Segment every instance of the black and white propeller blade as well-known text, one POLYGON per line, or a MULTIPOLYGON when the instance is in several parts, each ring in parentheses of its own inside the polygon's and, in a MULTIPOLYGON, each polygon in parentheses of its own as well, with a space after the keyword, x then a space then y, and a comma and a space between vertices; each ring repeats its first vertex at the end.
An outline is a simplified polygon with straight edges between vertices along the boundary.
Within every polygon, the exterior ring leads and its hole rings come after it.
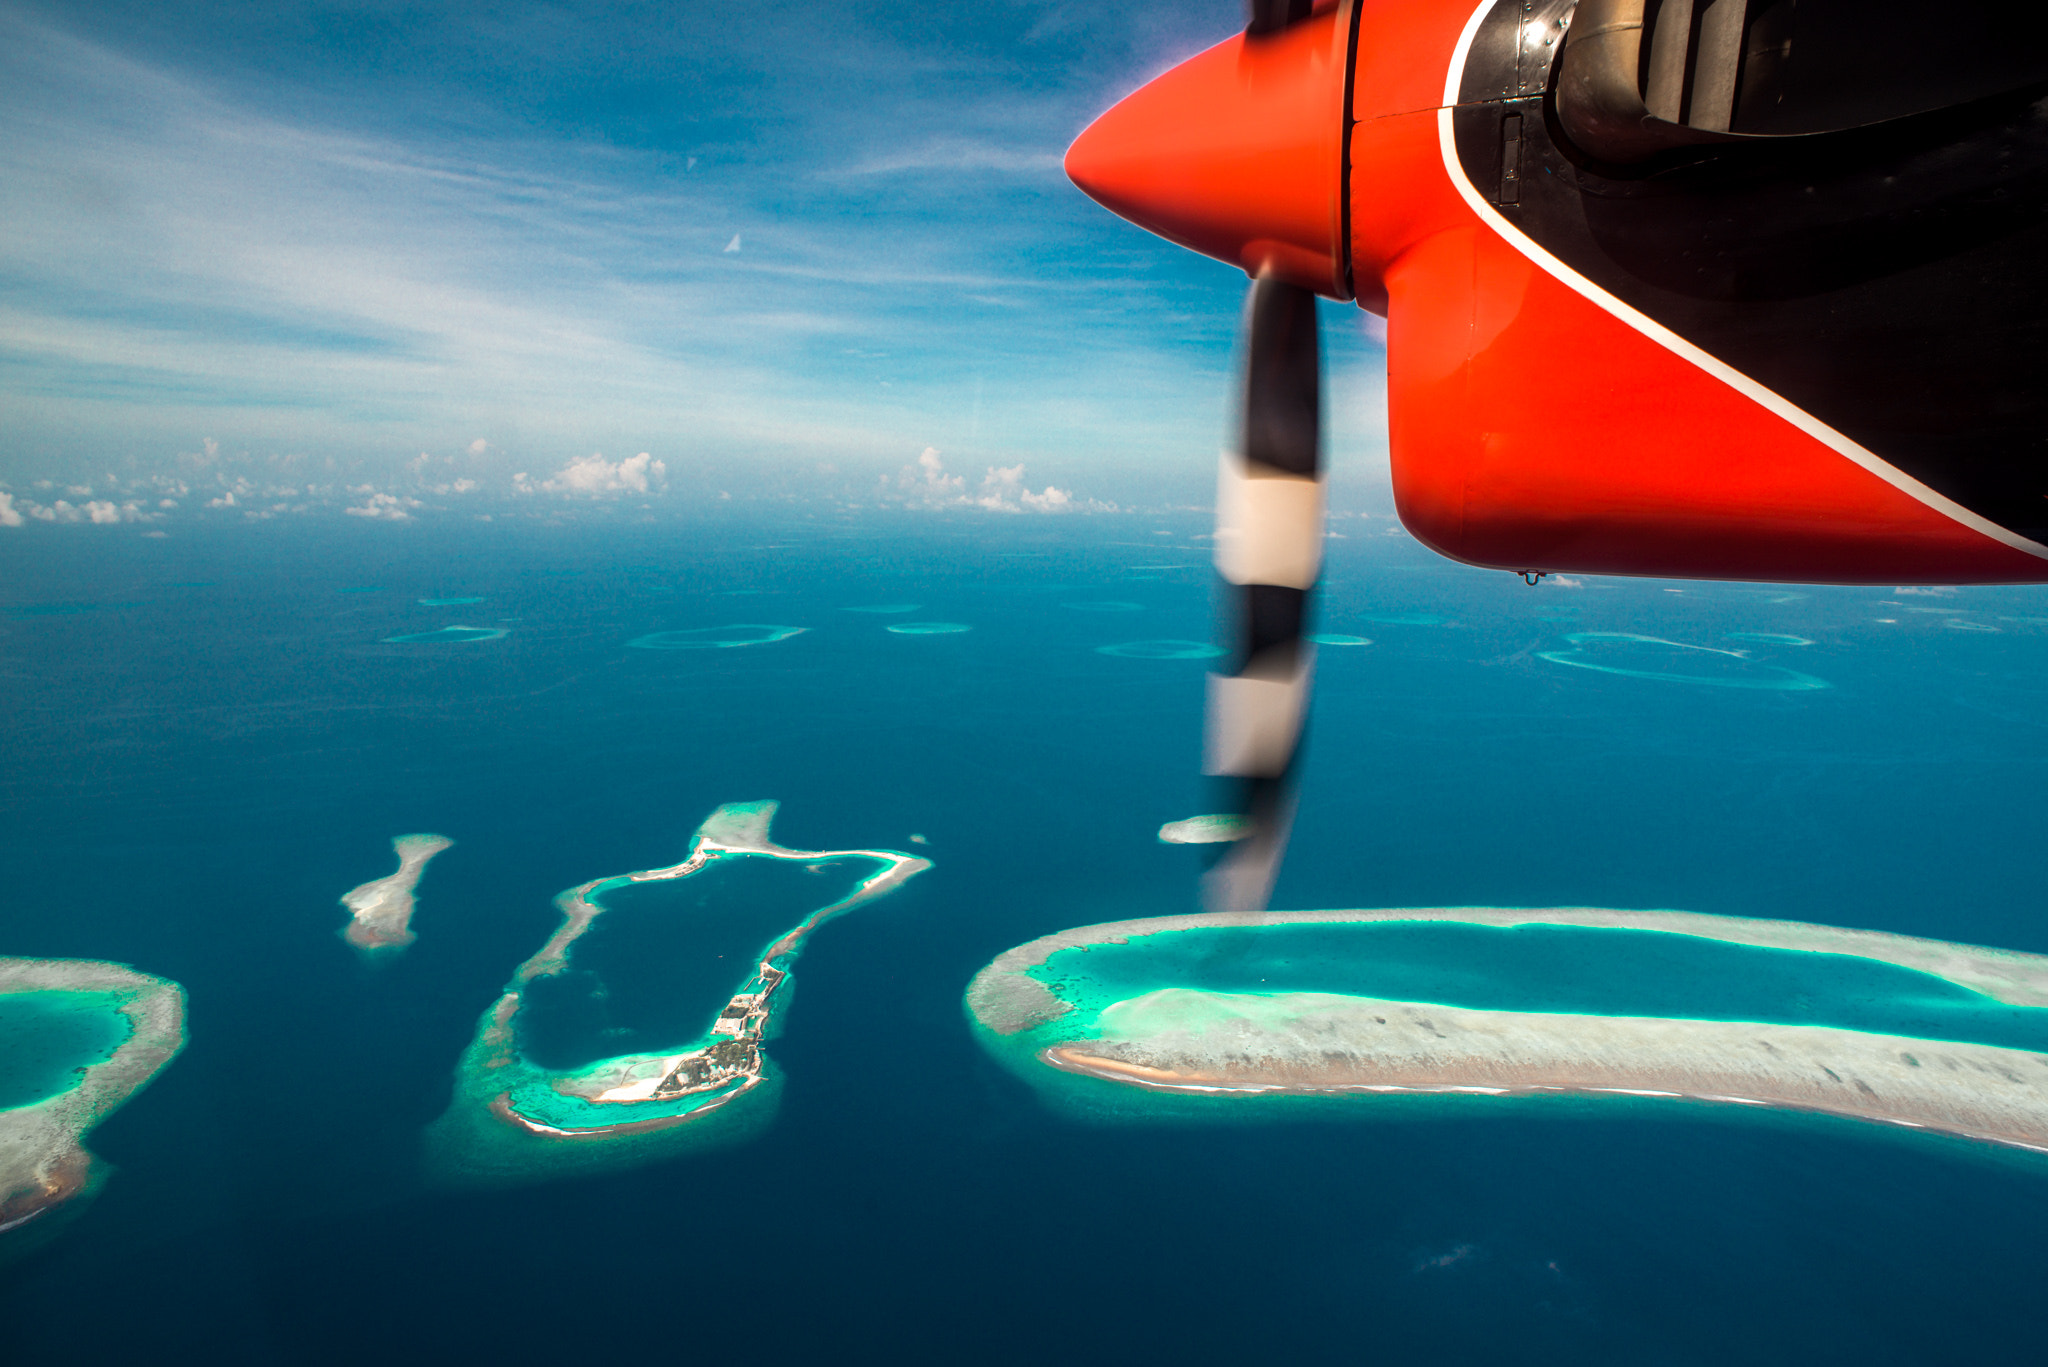
POLYGON ((1268 276, 1253 282, 1246 307, 1246 366, 1240 443, 1222 459, 1218 488, 1215 563, 1222 580, 1229 672, 1209 676, 1204 768, 1230 788, 1227 805, 1244 820, 1243 832, 1204 877, 1204 901, 1215 911, 1261 911, 1268 901, 1291 826, 1295 801, 1293 780, 1310 694, 1314 647, 1306 638, 1312 594, 1320 574, 1325 513, 1321 447, 1321 370, 1314 293, 1268 276))

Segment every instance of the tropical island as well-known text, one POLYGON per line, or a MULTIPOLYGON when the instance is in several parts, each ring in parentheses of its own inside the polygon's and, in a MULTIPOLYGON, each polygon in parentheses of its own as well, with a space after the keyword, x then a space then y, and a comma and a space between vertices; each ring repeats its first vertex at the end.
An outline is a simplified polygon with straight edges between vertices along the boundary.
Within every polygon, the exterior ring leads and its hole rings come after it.
POLYGON ((1251 1096, 1355 1098, 1395 1094, 1623 1096, 1779 1108, 1863 1119, 2048 1152, 2048 957, 1880 932, 1679 912, 1596 909, 1430 908, 1177 916, 1090 926, 1045 937, 1004 953, 975 977, 965 999, 979 1038, 999 1059, 1067 1103, 1121 1106, 1090 1086, 1203 1099, 1206 1106, 1242 1107, 1251 1096))
POLYGON ((184 1045, 184 993, 177 984, 110 962, 0 957, 0 1021, 6 1021, 9 1051, 0 1075, 6 1081, 8 1105, 0 1109, 0 1239, 18 1248, 21 1239, 51 1230, 55 1213, 100 1186, 105 1169, 82 1144, 86 1135, 156 1076, 184 1045), (50 1036, 56 1036, 58 1059, 44 1057, 50 1036))
POLYGON ((340 934, 351 946, 368 953, 403 950, 418 938, 409 925, 415 906, 415 888, 429 860, 455 843, 444 835, 411 834, 394 837, 391 844, 400 861, 395 873, 360 885, 342 896, 341 901, 352 917, 340 934))
POLYGON ((710 1122, 735 1120, 743 1099, 766 1096, 776 1076, 762 1046, 777 1030, 794 963, 811 935, 825 922, 879 899, 932 865, 928 859, 888 850, 799 851, 778 845, 769 834, 778 803, 760 801, 722 805, 698 828, 686 859, 674 865, 591 880, 560 894, 555 903, 563 918, 549 939, 517 968, 503 992, 481 1018, 474 1038, 457 1065, 455 1095, 448 1111, 429 1132, 430 1165, 445 1179, 460 1182, 527 1180, 570 1168, 644 1161, 686 1129, 693 1141, 732 1137, 739 1130, 710 1122), (794 865, 813 875, 831 875, 847 864, 858 877, 842 895, 808 909, 748 955, 740 980, 693 1038, 657 1051, 633 1051, 563 1068, 536 1060, 524 1020, 536 988, 571 971, 577 942, 632 889, 694 878, 749 860, 794 865))

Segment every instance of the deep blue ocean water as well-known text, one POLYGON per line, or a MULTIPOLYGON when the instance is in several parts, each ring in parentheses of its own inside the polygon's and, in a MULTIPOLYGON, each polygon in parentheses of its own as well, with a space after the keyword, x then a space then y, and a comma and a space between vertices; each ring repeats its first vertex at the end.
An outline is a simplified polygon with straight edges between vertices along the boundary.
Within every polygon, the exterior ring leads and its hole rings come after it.
MULTIPOLYGON (((1657 1103, 1470 1104, 1236 1126, 1083 1124, 1056 1112, 975 1047, 959 1006, 966 980, 1000 950, 1061 927, 1190 909, 1197 853, 1156 843, 1157 825, 1210 808, 1196 769, 1203 661, 1103 655, 1104 644, 1206 638, 1210 580, 1194 519, 886 516, 636 527, 247 526, 143 540, 112 529, 32 527, 0 534, 0 953, 118 959, 187 987, 188 1050, 90 1140, 119 1169, 88 1211, 43 1253, 0 1274, 9 1361, 844 1361, 1773 1363, 2028 1360, 2039 1351, 2048 1160, 1846 1122, 1657 1103), (786 1080, 776 1122, 754 1142, 634 1171, 499 1192, 444 1194, 421 1185, 417 1150, 480 1011, 555 925, 554 894, 591 878, 673 862, 716 803, 779 797, 784 845, 916 849, 937 865, 893 897, 822 928, 805 950, 775 1056, 786 1080), (370 967, 338 940, 341 892, 391 871, 390 837, 423 830, 455 838, 422 880, 413 948, 370 967), (763 647, 629 650, 638 636, 736 624, 810 627, 763 647), (382 644, 452 626, 508 630, 495 640, 382 644), (891 634, 905 620, 965 623, 967 633, 891 634), (841 610, 917 603, 909 616, 841 610)), ((2048 593, 2016 589, 1934 594, 1592 580, 1575 589, 1451 566, 1399 537, 1335 541, 1321 627, 1375 644, 1324 650, 1301 817, 1278 905, 1649 905, 1844 924, 2048 952, 2037 798, 2048 770, 2048 593), (1794 671, 1828 688, 1729 687, 1794 671)))

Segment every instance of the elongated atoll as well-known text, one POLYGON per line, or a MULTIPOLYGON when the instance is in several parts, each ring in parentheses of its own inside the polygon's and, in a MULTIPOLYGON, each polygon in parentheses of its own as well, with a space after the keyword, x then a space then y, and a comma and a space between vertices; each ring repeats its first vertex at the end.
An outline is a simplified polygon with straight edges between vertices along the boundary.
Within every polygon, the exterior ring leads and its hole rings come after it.
POLYGON ((430 631, 395 635, 381 640, 385 644, 454 644, 479 643, 501 639, 509 634, 509 629, 500 627, 475 627, 463 625, 451 625, 430 631))
POLYGON ((1250 832, 1250 818, 1237 814, 1204 814, 1162 824, 1156 836, 1161 843, 1190 844, 1229 843, 1245 838, 1250 832))
POLYGON ((806 632, 809 628, 769 624, 734 624, 725 626, 655 632, 632 639, 626 643, 629 648, 652 650, 682 650, 727 649, 776 643, 806 632))
POLYGON ((447 837, 432 834, 411 834, 394 837, 391 844, 400 861, 396 872, 360 885, 342 896, 341 901, 352 917, 341 933, 348 944, 369 953, 400 951, 418 939, 409 924, 415 908, 415 888, 429 860, 455 843, 447 837))
POLYGON ((111 962, 0 957, 0 999, 44 993, 68 997, 67 1006, 118 1013, 126 1025, 125 1037, 106 1054, 71 1072, 68 1086, 0 1112, 0 1241, 1 1252, 50 1228, 58 1210, 95 1190, 104 1179, 104 1167, 84 1146, 85 1135, 151 1081, 184 1045, 184 993, 177 984, 111 962))
POLYGON ((723 1139, 764 1117, 758 1105, 745 1117, 746 1101, 765 1098, 776 1075, 761 1045, 776 1032, 794 964, 810 935, 827 921, 884 896, 932 865, 928 859, 888 850, 800 851, 779 846, 769 837, 776 801, 723 804, 698 828, 686 859, 671 866, 591 880, 556 897, 564 920, 541 948, 518 967, 503 993, 485 1013, 457 1068, 454 1101, 429 1132, 430 1161, 440 1177, 455 1182, 529 1181, 573 1169, 646 1161, 665 1152, 664 1142, 685 1135, 723 1139), (753 859, 793 863, 823 874, 844 860, 874 866, 844 894, 808 912, 756 951, 728 1000, 709 1014, 699 1036, 658 1051, 626 1053, 562 1069, 536 1061, 521 1034, 522 1015, 534 984, 570 972, 574 945, 608 909, 604 898, 637 886, 691 878, 713 867, 753 859))
POLYGON ((1827 1113, 2048 1152, 2048 957, 1879 932, 1678 912, 1595 909, 1431 908, 1177 916, 1092 926, 1048 936, 1002 954, 973 980, 965 999, 983 1045, 1030 1080, 1060 1090, 1080 1079, 1187 1097, 1582 1094, 1681 1099, 1827 1113), (1429 993, 1430 1001, 1383 994, 1386 987, 1429 993))

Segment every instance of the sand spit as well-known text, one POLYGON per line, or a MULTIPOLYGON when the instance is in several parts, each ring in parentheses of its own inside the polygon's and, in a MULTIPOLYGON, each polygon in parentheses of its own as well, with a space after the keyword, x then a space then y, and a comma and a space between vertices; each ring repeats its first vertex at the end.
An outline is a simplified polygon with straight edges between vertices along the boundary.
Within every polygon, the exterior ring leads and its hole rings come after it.
POLYGON ((100 1178, 97 1162, 82 1143, 87 1133, 151 1080, 183 1048, 184 993, 177 984, 117 964, 97 961, 0 958, 0 994, 50 991, 119 993, 117 1008, 130 1024, 130 1036, 105 1060, 86 1068, 72 1089, 26 1106, 0 1111, 0 1238, 40 1227, 54 1211, 83 1192, 94 1190, 100 1178))
POLYGON ((430 859, 455 843, 447 837, 433 834, 411 834, 394 837, 391 844, 400 861, 397 872, 354 888, 340 899, 353 918, 340 934, 351 945, 366 952, 403 950, 418 938, 409 925, 415 906, 414 890, 430 859))
POLYGON ((1521 1095, 1550 1091, 1674 1097, 1805 1110, 1921 1128, 2048 1152, 2048 1057, 1994 1046, 1906 1038, 1833 1028, 1696 1020, 1488 1011, 1330 994, 1241 995, 1165 988, 1109 1007, 1100 1016, 1101 1038, 1048 1047, 1043 1060, 1064 1070, 1166 1091, 1255 1093, 1446 1092, 1521 1095))

